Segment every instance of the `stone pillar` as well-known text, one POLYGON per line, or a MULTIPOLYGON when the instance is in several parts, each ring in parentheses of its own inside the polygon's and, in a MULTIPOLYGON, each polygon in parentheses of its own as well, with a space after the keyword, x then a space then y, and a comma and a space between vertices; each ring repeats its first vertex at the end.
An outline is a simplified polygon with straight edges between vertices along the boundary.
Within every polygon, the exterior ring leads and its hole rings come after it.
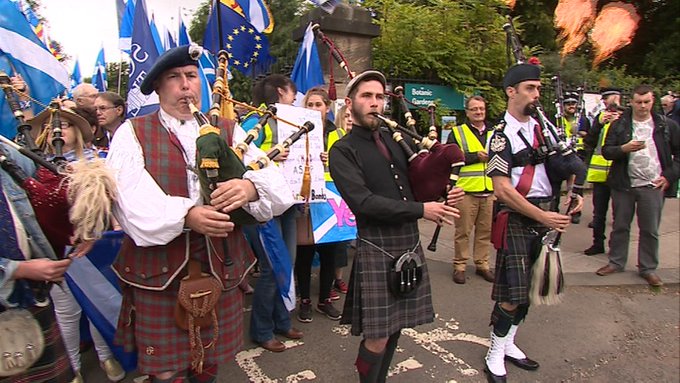
MULTIPOLYGON (((319 24, 322 32, 332 41, 348 62, 349 69, 357 74, 372 67, 371 40, 380 35, 380 27, 372 22, 371 12, 361 6, 354 6, 343 3, 337 6, 332 14, 327 13, 319 8, 315 8, 301 17, 300 27, 293 32, 294 41, 302 41, 308 22, 319 24)), ((347 73, 333 59, 332 62, 338 100, 345 96, 345 87, 349 80, 347 73)), ((328 84, 330 71, 329 48, 317 38, 317 46, 326 84, 328 84)))

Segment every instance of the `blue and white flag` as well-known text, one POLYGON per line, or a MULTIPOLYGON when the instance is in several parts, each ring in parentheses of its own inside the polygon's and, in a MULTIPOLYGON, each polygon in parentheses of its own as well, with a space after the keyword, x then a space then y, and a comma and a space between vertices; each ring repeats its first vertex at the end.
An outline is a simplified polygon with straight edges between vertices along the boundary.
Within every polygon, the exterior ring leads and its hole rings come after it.
POLYGON ((128 110, 127 117, 131 118, 148 114, 159 109, 159 101, 158 96, 154 91, 149 95, 142 94, 140 87, 143 80, 159 56, 158 51, 153 41, 145 8, 145 4, 144 0, 138 0, 135 9, 135 14, 131 48, 130 65, 129 88, 127 100, 128 110))
POLYGON ((111 267, 120 249, 123 239, 123 231, 111 231, 104 233, 102 238, 95 243, 92 249, 85 257, 74 259, 65 275, 67 284, 88 320, 95 326, 105 340, 117 359, 125 370, 129 372, 135 369, 137 360, 135 352, 125 353, 122 346, 114 345, 113 341, 118 322, 119 314, 121 309, 122 297, 117 277, 111 267))
POLYGON ((280 229, 273 219, 265 223, 257 225, 257 231, 263 248, 273 272, 278 290, 286 308, 291 311, 296 307, 296 300, 295 287, 293 275, 292 259, 282 236, 280 229))
POLYGON ((159 56, 165 51, 165 47, 162 40, 156 25, 155 22, 154 15, 152 14, 149 28, 155 45, 158 51, 159 56))
POLYGON ((325 191, 326 199, 326 203, 314 203, 310 204, 311 220, 315 244, 319 244, 351 240, 357 238, 356 218, 346 203, 341 197, 334 183, 335 182, 326 182, 326 187, 325 191))
POLYGON ((256 28, 257 31, 263 33, 272 33, 274 26, 274 20, 268 7, 263 0, 236 0, 236 1, 243 11, 245 17, 251 25, 256 28))
POLYGON ((169 29, 166 32, 166 43, 165 45, 166 49, 171 49, 177 47, 177 44, 169 29))
POLYGON ((223 49, 229 53, 229 65, 246 75, 265 73, 276 59, 269 55, 269 43, 266 37, 260 33, 243 17, 222 2, 217 2, 217 9, 212 8, 206 27, 203 42, 205 48, 216 53, 223 49), (219 26, 217 12, 220 12, 220 20, 223 25, 219 26), (220 30, 223 35, 220 40, 220 30), (225 44, 221 48, 220 43, 225 44))
POLYGON ((76 59, 71 75, 71 80, 70 85, 69 94, 71 94, 75 87, 83 82, 81 73, 79 65, 79 59, 76 59))
POLYGON ((179 19, 178 38, 178 44, 179 46, 186 45, 191 43, 191 39, 186 28, 180 13, 179 19))
POLYGON ((335 9, 337 5, 341 3, 341 0, 308 0, 310 1, 318 7, 319 7, 326 12, 330 14, 332 14, 335 9))
MULTIPOLYGON (((44 44, 36 35, 32 27, 13 2, 6 0, 0 0, 0 70, 11 76, 20 75, 28 84, 32 97, 44 105, 48 105, 50 101, 70 86, 68 71, 63 66, 49 51, 44 44)), ((8 138, 15 138, 17 123, 4 97, 0 97, 0 134, 8 138)), ((33 110, 35 114, 43 110, 42 106, 33 104, 33 110)))
POLYGON ((312 88, 324 84, 324 79, 314 35, 312 28, 312 23, 309 23, 305 33, 304 38, 298 52, 291 76, 291 80, 295 83, 297 89, 296 106, 301 106, 302 99, 307 91, 312 88))
POLYGON ((119 31, 119 49, 129 54, 131 48, 133 28, 135 11, 135 0, 127 0, 125 10, 120 24, 119 31))
POLYGON ((106 63, 104 53, 104 49, 102 46, 96 60, 94 73, 92 77, 92 84, 101 92, 105 92, 107 89, 107 80, 106 63))

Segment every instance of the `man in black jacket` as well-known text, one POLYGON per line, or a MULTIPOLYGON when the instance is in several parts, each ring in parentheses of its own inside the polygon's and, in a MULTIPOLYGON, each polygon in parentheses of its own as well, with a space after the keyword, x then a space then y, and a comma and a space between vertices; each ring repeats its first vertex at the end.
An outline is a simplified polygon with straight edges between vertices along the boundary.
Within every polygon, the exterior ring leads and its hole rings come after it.
POLYGON ((612 194, 614 217, 613 229, 610 239, 609 264, 597 270, 597 274, 603 276, 624 270, 627 259, 630 233, 630 225, 637 206, 638 224, 640 231, 638 253, 638 272, 652 286, 661 286, 662 282, 655 272, 659 262, 658 243, 658 230, 665 196, 675 196, 680 175, 680 133, 678 125, 672 120, 652 112, 654 100, 653 89, 647 85, 639 85, 632 92, 631 110, 626 111, 617 121, 613 122, 602 149, 603 156, 612 162, 607 179, 612 194))

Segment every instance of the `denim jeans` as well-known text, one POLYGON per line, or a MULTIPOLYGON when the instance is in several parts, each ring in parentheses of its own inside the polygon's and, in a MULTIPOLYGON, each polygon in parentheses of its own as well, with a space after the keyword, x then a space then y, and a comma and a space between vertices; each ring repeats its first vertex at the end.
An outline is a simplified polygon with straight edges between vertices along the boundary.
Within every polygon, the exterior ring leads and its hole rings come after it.
POLYGON ((280 215, 274 218, 280 229, 285 243, 291 256, 293 264, 295 265, 297 244, 297 225, 296 220, 299 215, 299 205, 294 205, 280 215))
POLYGON ((252 247, 260 266, 260 276, 255 287, 253 294, 250 329, 250 336, 253 341, 257 343, 263 343, 273 338, 275 333, 284 333, 290 330, 291 326, 290 314, 286 308, 278 290, 273 272, 271 266, 260 241, 255 225, 250 225, 243 228, 247 238, 252 247))

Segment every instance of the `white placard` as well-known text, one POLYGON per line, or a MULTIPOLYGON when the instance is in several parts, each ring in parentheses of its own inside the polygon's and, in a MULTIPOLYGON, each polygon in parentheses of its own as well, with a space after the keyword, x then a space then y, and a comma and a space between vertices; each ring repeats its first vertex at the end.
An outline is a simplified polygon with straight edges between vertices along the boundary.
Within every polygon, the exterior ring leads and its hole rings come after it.
MULTIPOLYGON (((314 123, 314 128, 309 134, 310 153, 311 195, 310 202, 325 202, 325 185, 323 164, 320 158, 320 154, 323 150, 323 126, 320 111, 276 103, 277 117, 301 126, 308 121, 314 123)), ((306 161, 306 139, 304 135, 294 144, 290 148, 290 152, 287 160, 279 164, 283 168, 284 176, 288 182, 296 200, 300 203, 304 201, 300 194, 306 161)), ((278 142, 282 142, 299 129, 278 119, 278 142)))

